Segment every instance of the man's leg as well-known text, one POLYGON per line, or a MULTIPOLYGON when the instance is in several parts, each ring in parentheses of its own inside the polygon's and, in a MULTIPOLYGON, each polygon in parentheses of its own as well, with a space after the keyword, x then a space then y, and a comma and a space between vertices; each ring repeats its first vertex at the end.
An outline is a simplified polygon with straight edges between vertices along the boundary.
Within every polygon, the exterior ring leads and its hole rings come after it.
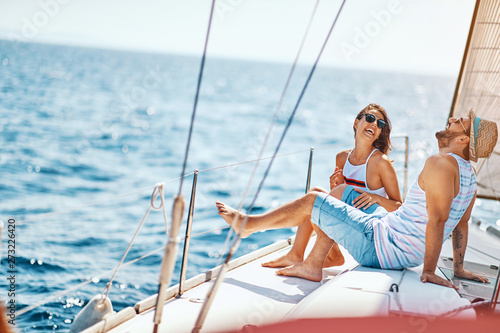
MULTIPOLYGON (((337 243, 326 235, 316 224, 312 223, 311 224, 317 234, 317 238, 314 246, 306 260, 300 263, 295 264, 289 267, 281 269, 276 272, 279 275, 293 276, 303 278, 314 281, 321 281, 322 277, 322 268, 333 266, 331 263, 335 263, 335 265, 342 265, 344 262, 344 258, 337 243)), ((345 186, 338 186, 331 191, 330 195, 340 200, 342 196, 345 186)))
MULTIPOLYGON (((287 254, 272 261, 264 263, 261 266, 276 268, 290 266, 302 262, 304 257, 304 253, 312 233, 314 229, 311 221, 299 225, 294 243, 293 242, 292 249, 287 254)), ((344 264, 345 260, 337 243, 334 243, 324 263, 324 267, 340 266, 344 264)), ((341 200, 346 185, 339 185, 330 192, 330 195, 340 200, 341 200)), ((328 193, 326 190, 319 187, 315 187, 310 190, 313 192, 319 192, 328 193)))
MULTIPOLYGON (((286 254, 276 259, 262 264, 263 267, 270 267, 272 268, 285 267, 304 261, 304 253, 309 241, 313 231, 312 223, 308 223, 304 223, 298 226, 298 228, 294 242, 290 251, 286 254)), ((328 193, 326 190, 320 187, 313 187, 309 192, 321 192, 328 193)))
POLYGON ((241 237, 245 238, 249 236, 253 233, 259 231, 297 226, 310 221, 311 217, 311 212, 318 192, 310 192, 302 197, 267 213, 258 215, 248 215, 240 213, 235 209, 221 202, 217 201, 216 203, 219 213, 229 225, 231 225, 236 232, 239 232, 241 237), (241 226, 246 216, 248 216, 244 229, 240 231, 241 226))
POLYGON ((333 245, 339 246, 331 239, 318 227, 314 224, 312 224, 317 234, 317 238, 315 244, 308 257, 303 262, 281 269, 276 272, 279 275, 293 276, 303 278, 314 281, 322 281, 322 269, 326 258, 332 248, 333 245))

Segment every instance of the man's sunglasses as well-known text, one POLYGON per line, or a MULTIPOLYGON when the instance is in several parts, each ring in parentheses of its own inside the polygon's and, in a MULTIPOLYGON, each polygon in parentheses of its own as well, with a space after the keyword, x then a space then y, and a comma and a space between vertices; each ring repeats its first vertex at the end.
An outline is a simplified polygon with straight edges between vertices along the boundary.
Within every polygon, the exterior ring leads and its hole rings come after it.
POLYGON ((387 124, 384 120, 380 119, 376 119, 376 117, 372 114, 370 114, 366 113, 359 116, 358 119, 361 119, 363 115, 365 118, 366 122, 371 123, 372 123, 376 120, 377 120, 377 125, 380 129, 384 129, 387 125, 387 124))

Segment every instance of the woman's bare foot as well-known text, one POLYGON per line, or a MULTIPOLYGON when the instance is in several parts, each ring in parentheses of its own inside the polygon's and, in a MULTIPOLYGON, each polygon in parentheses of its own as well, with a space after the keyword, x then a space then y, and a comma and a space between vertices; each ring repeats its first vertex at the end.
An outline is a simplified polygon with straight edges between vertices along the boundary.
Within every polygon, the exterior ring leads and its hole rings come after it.
POLYGON ((232 226, 235 232, 239 233, 241 238, 245 238, 251 235, 253 233, 249 231, 246 225, 245 230, 240 232, 240 227, 244 219, 245 215, 230 206, 216 200, 216 205, 218 210, 218 214, 231 226, 232 226))
POLYGON ((323 263, 323 267, 341 266, 345 263, 345 259, 337 243, 335 243, 330 250, 327 257, 323 263))
POLYGON ((313 281, 320 282, 322 279, 322 272, 321 267, 313 267, 309 265, 306 261, 275 271, 277 275, 292 276, 307 279, 313 281))
POLYGON ((262 263, 263 268, 264 267, 268 267, 275 268, 286 267, 299 263, 303 261, 303 256, 300 256, 291 252, 288 252, 287 254, 280 257, 274 260, 268 262, 262 263))

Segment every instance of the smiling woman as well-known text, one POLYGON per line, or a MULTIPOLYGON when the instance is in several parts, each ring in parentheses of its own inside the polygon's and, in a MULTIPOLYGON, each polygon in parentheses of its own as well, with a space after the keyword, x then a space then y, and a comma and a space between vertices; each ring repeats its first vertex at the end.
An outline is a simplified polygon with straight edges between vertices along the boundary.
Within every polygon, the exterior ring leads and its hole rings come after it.
MULTIPOLYGON (((390 135, 392 127, 390 121, 384 108, 379 105, 371 103, 360 111, 355 119, 353 127, 355 139, 355 145, 353 149, 339 152, 336 157, 336 167, 330 178, 330 192, 318 186, 312 188, 311 191, 327 193, 369 214, 374 214, 386 211, 396 210, 402 202, 395 170, 387 155, 391 149, 390 135)), ((313 230, 311 223, 304 223, 299 226, 294 244, 290 252, 272 261, 263 264, 264 267, 284 267, 303 262, 304 254, 313 230)), ((330 252, 324 264, 325 267, 338 266, 344 264, 344 258, 339 249, 338 245, 335 245, 330 252)), ((219 213, 228 223, 232 222, 235 212, 226 206, 218 204, 219 213)), ((317 275, 314 280, 321 279, 317 275)))

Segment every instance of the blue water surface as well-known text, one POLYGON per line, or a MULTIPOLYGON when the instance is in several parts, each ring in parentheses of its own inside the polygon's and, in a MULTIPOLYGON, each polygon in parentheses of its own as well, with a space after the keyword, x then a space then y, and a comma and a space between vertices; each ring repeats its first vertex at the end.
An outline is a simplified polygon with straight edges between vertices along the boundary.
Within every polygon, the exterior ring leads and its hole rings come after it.
MULTIPOLYGON (((15 319, 18 331, 68 331, 73 319, 89 299, 103 290, 148 208, 155 183, 165 182, 166 209, 169 222, 173 195, 177 193, 188 133, 200 61, 197 57, 139 53, 0 41, 0 164, 2 175, 0 185, 2 221, 15 220, 16 310, 47 301, 15 319)), ((410 139, 409 182, 414 179, 428 156, 438 150, 433 134, 445 126, 456 78, 339 69, 319 66, 299 108, 279 153, 294 153, 276 159, 256 203, 254 213, 269 210, 304 193, 310 146, 315 146, 312 184, 328 187, 328 178, 334 168, 335 153, 353 145, 352 123, 357 112, 369 103, 376 102, 386 108, 392 121, 395 149, 391 156, 397 169, 403 191, 403 158, 404 140, 397 135, 408 135, 410 139)), ((217 214, 214 203, 218 199, 238 207, 255 163, 211 170, 207 169, 257 158, 270 124, 291 65, 219 59, 208 56, 206 64, 186 171, 200 170, 187 278, 214 267, 220 262, 228 230, 208 231, 225 227, 225 223, 217 214)), ((122 268, 112 283, 110 296, 116 312, 157 292, 162 250, 136 263, 122 268)), ((167 239, 162 211, 152 211, 138 235, 125 262, 142 256, 162 247, 167 239)), ((299 67, 272 131, 264 155, 271 156, 307 76, 309 66, 299 67)), ((292 234, 292 228, 255 234, 242 242, 237 257, 292 234)), ((261 163, 243 206, 247 209, 254 196, 267 164, 267 160, 261 163)), ((3 231, 1 271, 8 275, 7 232, 3 231)), ((482 204, 478 212, 487 219, 498 213, 498 205, 482 204)), ((0 279, 0 299, 8 302, 8 281, 0 279)), ((190 174, 183 183, 182 194, 189 199, 192 179, 190 174)), ((172 283, 177 283, 180 266, 178 261, 172 283)))

